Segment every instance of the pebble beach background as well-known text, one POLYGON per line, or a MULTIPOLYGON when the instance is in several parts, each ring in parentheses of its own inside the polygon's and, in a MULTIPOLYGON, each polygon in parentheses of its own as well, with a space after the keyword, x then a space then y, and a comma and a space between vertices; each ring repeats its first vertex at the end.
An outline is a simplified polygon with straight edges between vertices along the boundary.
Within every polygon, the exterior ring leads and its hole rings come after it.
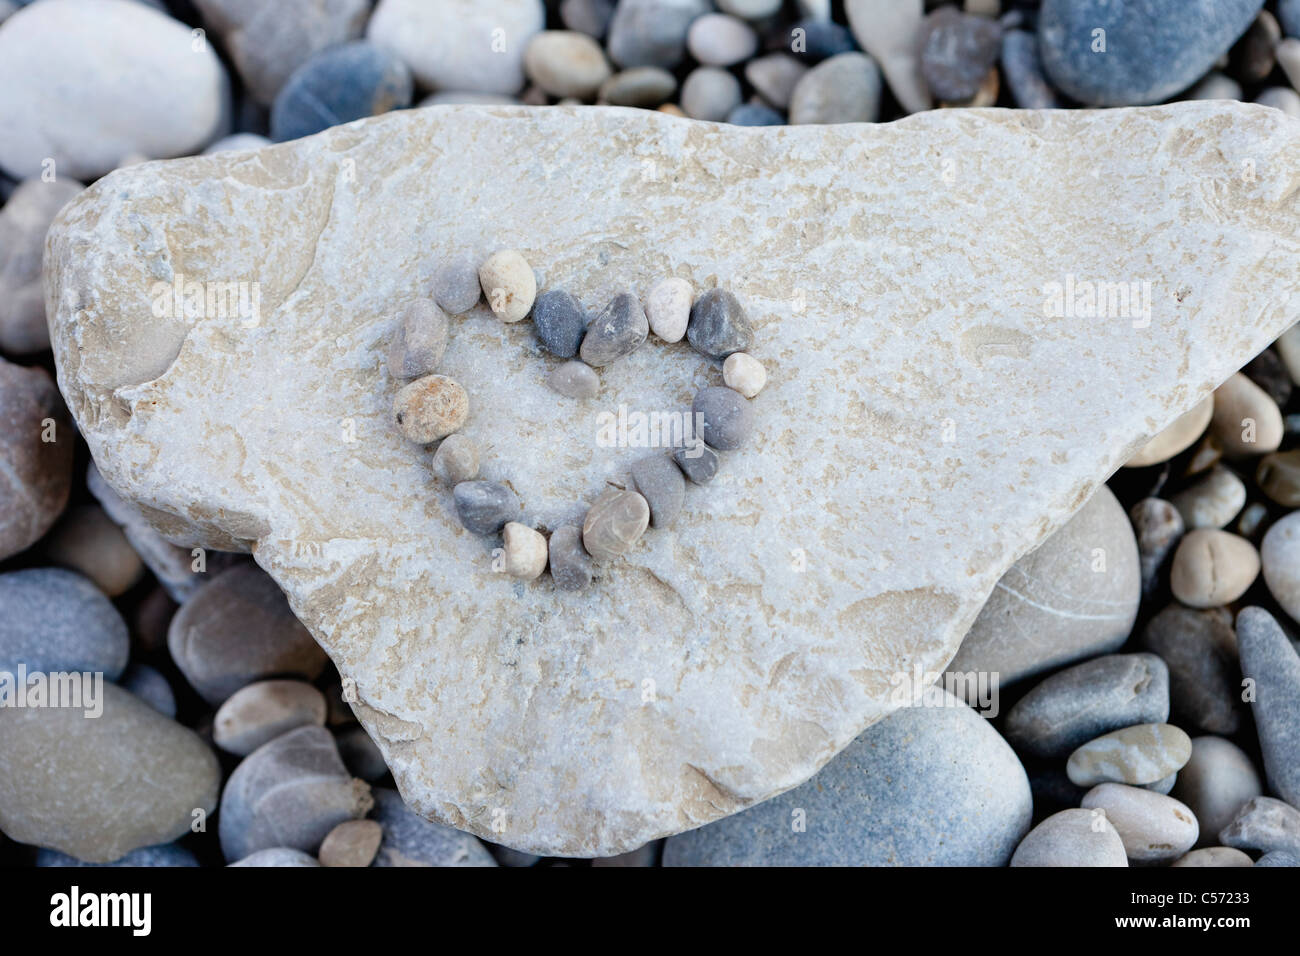
MULTIPOLYGON (((1300 0, 1084 0, 925 2, 910 0, 277 0, 0 0, 0 548, 0 671, 101 672, 109 682, 98 721, 51 709, 0 709, 0 864, 14 866, 428 865, 586 866, 588 861, 539 859, 422 820, 405 808, 380 754, 348 709, 339 677, 270 579, 246 557, 172 546, 139 521, 99 478, 55 388, 39 276, 44 233, 59 208, 97 177, 140 160, 264 146, 383 112, 442 103, 613 104, 744 126, 889 121, 920 110, 961 106, 1065 108, 1143 105, 1186 99, 1245 100, 1300 115, 1300 0), (166 753, 171 780, 142 781, 138 761, 166 753), (1094 42, 1143 55, 1114 58, 1127 68, 1097 70, 1094 42)), ((1138 454, 1063 528, 1006 574, 950 670, 1001 675, 996 715, 957 706, 909 708, 871 728, 808 784, 731 818, 593 865, 830 864, 1300 866, 1300 378, 1300 329, 1293 329, 1138 454), (800 835, 787 825, 793 808, 815 808, 819 826, 800 835), (924 816, 943 834, 941 845, 909 824, 924 816), (1109 557, 1103 573, 1091 566, 1098 548, 1109 557)))

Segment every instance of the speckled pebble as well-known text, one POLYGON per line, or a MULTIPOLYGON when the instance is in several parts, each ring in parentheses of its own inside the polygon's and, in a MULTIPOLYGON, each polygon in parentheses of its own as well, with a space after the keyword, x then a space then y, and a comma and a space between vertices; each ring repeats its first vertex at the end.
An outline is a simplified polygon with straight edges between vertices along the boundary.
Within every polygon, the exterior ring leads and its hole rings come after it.
POLYGON ((469 414, 469 398, 464 388, 452 378, 442 375, 426 375, 404 386, 398 391, 393 403, 393 418, 402 435, 409 440, 418 444, 430 444, 459 430, 465 423, 469 414))
POLYGON ((1067 772, 1071 781, 1078 786, 1092 786, 1100 783, 1113 782, 1140 785, 1159 781, 1183 767, 1191 756, 1191 740, 1183 730, 1166 723, 1146 723, 1132 726, 1108 733, 1080 746, 1070 756, 1067 762, 1067 772))
POLYGON ((699 423, 699 436, 709 446, 725 452, 743 447, 753 429, 754 421, 753 406, 741 395, 729 387, 709 386, 701 389, 696 395, 692 407, 694 420, 699 423))
POLYGON ((921 73, 934 97, 941 100, 965 100, 974 96, 1000 53, 1002 32, 997 21, 964 13, 952 6, 944 6, 929 14, 923 23, 920 40, 921 73))
POLYGON ((690 310, 687 332, 688 341, 696 351, 712 359, 724 359, 733 353, 748 350, 753 344, 754 332, 747 314, 735 295, 725 289, 715 288, 704 292, 695 301, 690 310))
POLYGON ((31 568, 0 574, 0 671, 15 673, 21 665, 31 672, 100 672, 111 682, 122 674, 129 656, 128 628, 114 605, 85 576, 61 569, 31 568))
POLYGON ((533 323, 540 344, 548 352, 562 358, 571 358, 577 354, 585 335, 589 316, 579 301, 565 290, 548 290, 537 296, 533 309, 533 323))
POLYGON ((649 327, 646 315, 636 296, 630 293, 620 293, 614 297, 588 327, 580 347, 581 359, 589 365, 596 367, 606 366, 634 352, 648 337, 649 327))
POLYGON ((432 285, 433 296, 437 305, 449 315, 460 315, 470 310, 479 302, 481 295, 481 284, 477 268, 469 256, 462 253, 448 258, 441 263, 433 276, 432 285))

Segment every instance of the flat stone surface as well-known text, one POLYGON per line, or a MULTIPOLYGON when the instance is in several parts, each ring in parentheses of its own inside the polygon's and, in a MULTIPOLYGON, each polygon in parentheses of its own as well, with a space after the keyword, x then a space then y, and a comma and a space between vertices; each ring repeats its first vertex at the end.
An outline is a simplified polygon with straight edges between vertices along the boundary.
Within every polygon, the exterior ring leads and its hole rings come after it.
MULTIPOLYGON (((61 386, 106 480, 179 544, 252 551, 355 688, 357 709, 415 810, 518 849, 583 856, 615 855, 798 785, 867 727, 895 708, 892 677, 917 667, 941 671, 1003 571, 1061 524, 1139 447, 1271 342, 1296 315, 1293 186, 1300 160, 1300 126, 1275 109, 1201 102, 1137 111, 1043 113, 944 110, 883 126, 728 128, 629 110, 463 106, 402 111, 254 153, 225 153, 115 172, 72 201, 51 230, 46 288, 61 386), (696 489, 672 529, 650 535, 581 596, 489 573, 482 539, 465 533, 424 452, 394 432, 383 360, 394 304, 450 255, 469 249, 518 248, 539 273, 540 288, 563 287, 590 303, 679 274, 705 289, 724 279, 746 306, 773 377, 757 401, 751 449, 727 454, 717 481, 696 489), (1152 322, 1046 317, 1044 284, 1076 278, 1152 277, 1152 322), (154 318, 150 288, 176 276, 261 282, 261 321, 154 318), (938 229, 964 249, 960 267, 927 252, 938 229), (943 182, 941 156, 957 158, 958 187, 943 182), (575 208, 571 196, 596 192, 603 202, 575 208), (1254 181, 1240 177, 1240 157, 1255 160, 1254 181), (431 161, 444 188, 428 188, 431 161)), ((557 399, 528 324, 504 326, 481 303, 456 322, 442 368, 468 389, 473 411, 463 431, 484 450, 483 478, 509 481, 540 528, 577 523, 608 481, 623 482, 636 450, 597 443, 597 409, 557 399)), ((685 409, 703 380, 699 358, 657 343, 601 373, 607 408, 685 409)))

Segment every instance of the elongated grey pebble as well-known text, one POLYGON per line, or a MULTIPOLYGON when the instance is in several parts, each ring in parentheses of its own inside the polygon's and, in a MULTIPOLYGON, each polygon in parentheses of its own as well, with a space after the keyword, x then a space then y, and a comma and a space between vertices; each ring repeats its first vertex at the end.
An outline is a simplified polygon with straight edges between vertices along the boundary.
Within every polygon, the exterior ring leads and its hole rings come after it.
POLYGON ((636 544, 649 524, 650 512, 646 499, 636 492, 611 488, 593 504, 584 521, 582 530, 583 544, 589 554, 598 561, 612 560, 624 554, 636 544))
POLYGON ((1132 726, 1103 735, 1077 748, 1067 760, 1067 772, 1071 781, 1079 786, 1089 786, 1106 782, 1115 782, 1139 785, 1157 782, 1177 771, 1186 764, 1191 754, 1191 740, 1180 728, 1164 723, 1147 723, 1132 726))
POLYGON ((1258 796, 1244 804, 1233 819, 1219 834, 1220 842, 1225 845, 1245 849, 1255 849, 1267 852, 1282 851, 1300 855, 1300 811, 1281 800, 1265 796, 1258 796))
POLYGON ((721 360, 735 352, 748 351, 753 343, 754 333, 747 315, 736 296, 724 289, 714 288, 703 293, 695 301, 691 309, 687 330, 687 339, 694 349, 707 357, 721 360))
POLYGON ((449 323, 445 312, 428 299, 420 298, 411 303, 402 313, 388 353, 388 368, 394 379, 409 380, 432 374, 436 371, 447 347, 449 323))
POLYGON ((1120 836, 1130 862, 1145 863, 1172 861, 1192 848, 1199 834, 1198 823, 1191 810, 1176 799, 1141 788, 1115 783, 1104 783, 1091 789, 1082 799, 1081 808, 1090 810, 1102 809, 1120 836))
POLYGON ((700 430, 700 436, 708 446, 725 451, 734 450, 743 446, 753 428, 754 415, 752 406, 740 393, 724 386, 708 386, 699 391, 694 400, 692 410, 700 430))
POLYGON ((446 437, 439 445, 432 458, 432 465, 435 475, 445 484, 452 487, 462 482, 471 480, 477 476, 479 467, 479 456, 477 447, 473 440, 460 433, 455 433, 446 437))
POLYGON ((473 480, 459 483, 454 487, 453 496, 458 515, 463 526, 472 533, 490 535, 498 534, 507 522, 515 519, 520 514, 520 504, 514 492, 501 483, 483 480, 473 480))
POLYGON ((648 321, 638 298, 630 293, 620 293, 614 297, 590 324, 582 341, 580 351, 582 360, 588 364, 597 367, 608 365, 633 352, 647 339, 649 331, 648 321))
POLYGON ((575 525, 565 525, 553 531, 548 541, 550 573, 557 587, 566 591, 583 591, 592 583, 593 567, 591 559, 583 546, 581 529, 575 525))
POLYGON ((533 323, 539 342, 545 350, 561 358, 571 358, 577 354, 586 331, 588 315, 579 302, 565 290, 548 290, 538 295, 533 306, 533 323))
POLYGON ((717 474, 719 459, 717 452, 702 441, 697 441, 685 447, 676 449, 673 453, 673 460, 682 471, 686 478, 695 484, 704 485, 710 482, 717 474))
POLYGON ((650 524, 659 529, 670 525, 680 512, 684 503, 685 479, 682 473, 666 453, 659 453, 639 459, 631 466, 631 475, 636 489, 647 501, 650 511, 650 524))
POLYGON ((547 379, 548 386, 554 391, 566 397, 579 400, 593 398, 599 393, 600 383, 599 375, 585 362, 575 360, 564 363, 552 371, 547 379))
POLYGON ((1251 708, 1258 734, 1267 779, 1273 791, 1294 806, 1300 806, 1300 656, 1275 619, 1263 608, 1247 607, 1238 614, 1236 628, 1243 677, 1254 682, 1254 697, 1251 708))
POLYGON ((436 271, 433 278, 433 295, 438 306, 450 315, 460 315, 472 309, 479 301, 481 294, 481 285, 477 267, 468 255, 460 254, 445 260, 436 271))

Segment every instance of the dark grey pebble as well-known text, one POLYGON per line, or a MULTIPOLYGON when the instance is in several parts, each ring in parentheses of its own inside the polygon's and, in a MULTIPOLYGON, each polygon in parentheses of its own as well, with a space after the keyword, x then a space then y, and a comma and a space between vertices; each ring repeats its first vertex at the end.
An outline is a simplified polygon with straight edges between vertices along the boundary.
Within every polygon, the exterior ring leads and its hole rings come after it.
POLYGON ((82 575, 61 569, 37 568, 0 573, 0 670, 16 674, 21 664, 30 672, 102 672, 106 680, 115 681, 123 673, 130 652, 127 626, 112 602, 82 575))
POLYGON ((673 459, 688 480, 699 485, 706 485, 717 475, 719 460, 717 452, 701 441, 687 447, 676 449, 673 453, 673 459))
POLYGON ((1267 78, 1276 64, 1275 49, 1282 36, 1278 20, 1268 10, 1261 10, 1254 21, 1233 47, 1229 57, 1229 71, 1234 79, 1243 84, 1256 84, 1267 78))
POLYGON ((470 834, 431 822, 408 809, 397 790, 377 788, 373 791, 374 807, 371 817, 383 827, 383 838, 372 865, 379 868, 413 866, 436 867, 486 867, 497 866, 484 844, 470 834))
POLYGON ((384 776, 388 771, 387 765, 379 748, 364 729, 358 725, 339 732, 336 741, 340 756, 351 775, 372 782, 384 776))
POLYGON ((459 254, 449 258, 441 263, 433 276, 432 289, 435 302, 447 315, 461 315, 473 308, 480 301, 482 288, 477 265, 467 254, 459 254))
POLYGON ((514 492, 501 483, 484 480, 460 482, 454 487, 453 494, 456 510, 463 527, 472 533, 490 535, 498 534, 506 523, 517 518, 520 512, 520 504, 514 492))
POLYGON ((632 353, 647 339, 649 332, 648 320, 638 298, 630 293, 620 293, 614 297, 588 327, 580 347, 581 357, 584 362, 595 367, 606 366, 632 353))
POLYGON ((576 355, 583 340, 589 318, 586 311, 572 295, 563 290, 548 290, 538 295, 534 303, 532 316, 538 340, 545 350, 558 357, 571 358, 576 355))
POLYGON ((1171 713, 1175 722, 1186 727, 1223 735, 1234 734, 1240 725, 1238 666, 1235 659, 1236 639, 1231 626, 1231 617, 1222 609, 1194 610, 1173 602, 1158 613, 1147 623, 1141 638, 1142 647, 1162 657, 1169 670, 1171 713))
POLYGON ((581 527, 566 524, 552 532, 548 544, 550 573, 557 587, 567 591, 583 591, 590 585, 593 577, 593 562, 583 546, 581 527))
POLYGON ((411 105, 414 87, 412 75, 406 64, 390 51, 365 41, 354 41, 331 47, 317 54, 297 68, 274 99, 270 117, 271 138, 278 142, 304 137, 331 127, 411 105))
POLYGON ((658 453, 637 460, 631 467, 631 474, 636 490, 646 499, 650 510, 650 522, 653 527, 660 528, 670 525, 683 508, 685 489, 685 480, 682 473, 667 453, 658 453))
POLYGON ((1266 349, 1254 358, 1242 369, 1243 373, 1268 394, 1281 408, 1285 408, 1291 396, 1293 385, 1289 373, 1276 352, 1271 349, 1266 349))
POLYGON ((1300 806, 1300 656, 1275 619, 1264 608, 1247 607, 1237 615, 1236 632, 1243 677, 1254 682, 1254 697, 1251 708, 1257 730, 1267 778, 1272 790, 1294 806, 1300 806))
POLYGON ((766 36, 766 49, 788 53, 807 65, 812 65, 839 54, 856 51, 858 47, 849 29, 833 21, 808 18, 798 21, 791 25, 778 25, 766 36))
POLYGON ((734 108, 728 115, 726 120, 729 124, 744 126, 767 126, 784 125, 785 121, 781 114, 769 107, 759 104, 744 103, 734 108))
POLYGON ((165 676, 153 667, 145 664, 131 664, 123 674, 119 682, 121 687, 138 697, 158 712, 170 718, 176 718, 176 702, 173 689, 165 676))
POLYGON ((997 59, 1001 48, 1001 28, 998 21, 960 11, 954 6, 944 6, 927 15, 921 30, 921 72, 932 94, 939 100, 954 101, 967 100, 974 96, 997 59))
POLYGON ((700 436, 708 446, 724 451, 736 450, 744 445, 753 427, 754 412, 751 403, 737 392, 724 386, 708 386, 700 390, 695 397, 692 408, 695 421, 699 423, 700 436))
POLYGON ((687 331, 687 339, 695 350, 712 359, 723 359, 735 352, 750 350, 755 336, 752 327, 745 311, 736 297, 726 289, 714 288, 702 293, 692 306, 687 331))

